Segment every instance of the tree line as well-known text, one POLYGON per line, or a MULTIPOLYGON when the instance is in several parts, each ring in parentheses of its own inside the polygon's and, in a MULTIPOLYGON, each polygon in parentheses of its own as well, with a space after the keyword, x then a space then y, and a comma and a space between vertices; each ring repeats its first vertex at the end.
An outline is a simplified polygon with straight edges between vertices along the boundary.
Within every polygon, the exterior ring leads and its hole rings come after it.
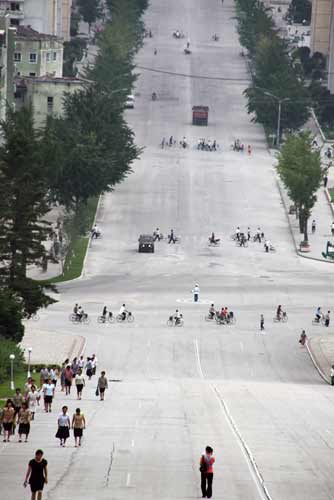
POLYGON ((141 151, 134 142, 134 134, 124 120, 123 113, 127 96, 130 92, 136 78, 134 71, 134 57, 142 42, 143 28, 141 16, 147 5, 146 0, 110 0, 106 3, 112 14, 112 22, 108 21, 97 39, 99 53, 94 67, 86 70, 86 82, 80 91, 64 97, 64 113, 62 117, 49 117, 43 129, 35 129, 33 118, 33 110, 28 107, 17 112, 9 109, 6 120, 0 123, 0 129, 3 139, 0 149, 0 336, 19 342, 25 332, 21 320, 36 313, 39 308, 46 307, 56 301, 49 293, 56 290, 54 286, 32 280, 27 275, 28 265, 41 266, 48 256, 44 243, 52 231, 46 216, 56 202, 76 214, 89 198, 110 191, 130 174, 133 161, 139 157, 141 151))

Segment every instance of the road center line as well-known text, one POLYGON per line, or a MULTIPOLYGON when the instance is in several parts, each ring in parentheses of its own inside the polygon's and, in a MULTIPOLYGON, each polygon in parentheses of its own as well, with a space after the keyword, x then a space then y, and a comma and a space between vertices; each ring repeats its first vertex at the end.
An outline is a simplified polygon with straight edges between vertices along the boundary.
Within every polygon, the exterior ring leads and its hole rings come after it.
POLYGON ((129 487, 130 485, 131 477, 131 473, 129 472, 127 473, 126 486, 129 487))
MULTIPOLYGON (((246 442, 243 438, 233 418, 225 401, 220 392, 214 384, 209 383, 210 387, 218 401, 224 416, 230 428, 236 439, 248 466, 250 473, 258 491, 261 500, 272 500, 255 460, 246 442)), ((198 341, 196 337, 195 342, 195 346, 198 371, 201 379, 205 379, 205 377, 202 369, 200 355, 198 341)))

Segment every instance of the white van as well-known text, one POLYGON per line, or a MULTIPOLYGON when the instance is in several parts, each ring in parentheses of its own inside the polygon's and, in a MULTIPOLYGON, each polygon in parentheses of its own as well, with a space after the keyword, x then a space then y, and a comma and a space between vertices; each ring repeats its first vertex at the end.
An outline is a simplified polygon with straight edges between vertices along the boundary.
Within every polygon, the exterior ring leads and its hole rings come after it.
POLYGON ((129 109, 134 108, 135 99, 134 95, 128 95, 126 101, 126 108, 129 109))

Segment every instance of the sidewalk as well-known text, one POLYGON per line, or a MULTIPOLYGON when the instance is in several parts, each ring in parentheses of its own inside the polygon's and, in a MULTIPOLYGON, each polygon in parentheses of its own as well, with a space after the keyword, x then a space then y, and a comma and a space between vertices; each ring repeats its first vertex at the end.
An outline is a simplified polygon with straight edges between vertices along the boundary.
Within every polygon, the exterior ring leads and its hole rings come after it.
POLYGON ((68 358, 72 359, 83 354, 86 342, 85 337, 77 335, 68 335, 53 331, 48 331, 40 330, 34 326, 37 324, 31 325, 31 320, 25 323, 26 329, 24 337, 21 343, 21 347, 25 350, 25 354, 27 358, 28 347, 32 347, 31 358, 31 364, 37 364, 41 363, 50 364, 62 364, 65 359, 68 358))
POLYGON ((315 366, 324 380, 330 384, 330 370, 333 363, 334 365, 334 335, 330 336, 320 336, 309 339, 307 346, 308 351, 315 366))

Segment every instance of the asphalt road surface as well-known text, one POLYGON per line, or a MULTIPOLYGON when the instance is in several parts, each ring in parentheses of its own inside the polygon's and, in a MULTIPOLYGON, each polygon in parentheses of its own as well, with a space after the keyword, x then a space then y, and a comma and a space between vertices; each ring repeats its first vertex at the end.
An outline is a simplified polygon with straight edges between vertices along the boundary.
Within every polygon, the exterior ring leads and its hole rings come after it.
MULTIPOLYGON (((334 410, 332 389, 321 381, 306 352, 298 346, 298 337, 303 327, 310 336, 318 333, 310 323, 316 306, 331 307, 333 280, 330 266, 297 258, 277 188, 273 160, 267 151, 262 128, 250 122, 242 93, 249 78, 236 33, 232 0, 168 0, 152 0, 145 19, 154 36, 146 40, 137 58, 138 65, 158 71, 139 70, 135 109, 127 111, 127 119, 135 131, 137 143, 145 148, 131 175, 115 192, 102 198, 97 221, 103 232, 103 239, 92 242, 87 259, 84 279, 60 287, 59 302, 41 315, 40 328, 87 336, 87 353, 97 352, 100 369, 106 369, 111 387, 104 403, 95 400, 91 386, 81 404, 89 421, 83 448, 59 448, 54 440, 55 424, 48 415, 40 415, 38 433, 24 451, 17 445, 4 445, 0 452, 1 489, 14 499, 22 498, 20 474, 36 445, 43 447, 50 463, 50 484, 46 498, 53 500, 69 499, 190 499, 200 497, 198 460, 205 446, 211 444, 216 456, 214 499, 328 500, 334 498, 334 410), (254 232, 259 225, 278 251, 267 255, 260 244, 251 241, 248 248, 237 248, 230 236, 238 225, 254 232), (157 243, 155 254, 138 254, 138 234, 151 232, 158 226, 166 235, 172 227, 181 240, 178 244, 157 243), (135 317, 134 324, 97 325, 95 319, 106 303, 115 313, 124 301, 135 317), (232 308, 238 321, 234 326, 218 326, 203 319, 211 302, 232 308), (94 318, 89 326, 70 326, 67 317, 76 301, 94 318), (209 127, 196 127, 191 124, 192 105, 209 105, 209 127), (183 312, 185 323, 183 328, 168 328, 165 321, 177 307, 183 312), (200 137, 218 141, 218 152, 197 151, 196 144, 200 137), (190 147, 160 148, 160 141, 172 135, 178 142, 184 135, 190 147), (275 324, 272 320, 278 303, 288 312, 288 324, 275 324), (233 152, 230 146, 236 138, 253 149, 251 155, 233 152), (213 230, 223 243, 211 249, 206 241, 213 230), (201 286, 200 301, 194 305, 191 292, 196 281, 201 286), (178 28, 187 35, 183 40, 173 39, 172 32, 178 28), (189 37, 192 54, 187 57, 182 51, 189 37), (265 332, 259 333, 260 313, 265 316, 265 332), (210 38, 215 31, 221 37, 217 43, 210 38), (157 101, 151 101, 152 91, 157 92, 157 101)), ((77 404, 72 396, 69 402, 71 413, 77 404)))

